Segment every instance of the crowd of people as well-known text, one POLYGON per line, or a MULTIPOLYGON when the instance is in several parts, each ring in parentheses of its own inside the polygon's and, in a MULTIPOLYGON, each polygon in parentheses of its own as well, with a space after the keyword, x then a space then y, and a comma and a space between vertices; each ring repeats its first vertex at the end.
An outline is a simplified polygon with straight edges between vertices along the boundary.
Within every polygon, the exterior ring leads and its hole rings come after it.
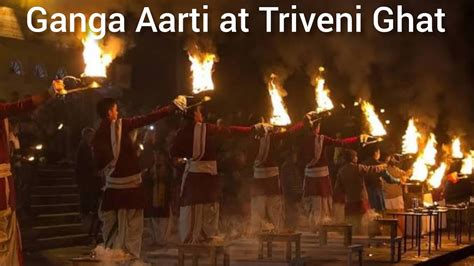
POLYGON ((399 210, 404 208, 402 185, 410 174, 397 167, 394 157, 382 152, 376 143, 363 148, 369 136, 363 135, 342 139, 339 135, 334 138, 321 134, 320 129, 324 119, 313 111, 300 120, 287 128, 270 126, 261 119, 246 119, 240 114, 226 120, 206 111, 206 106, 192 107, 184 112, 174 104, 159 108, 148 115, 119 119, 117 103, 114 99, 102 99, 97 106, 102 122, 93 135, 91 127, 84 130, 76 161, 78 184, 86 189, 81 189, 81 204, 84 215, 98 215, 102 223, 103 244, 95 251, 102 253, 119 249, 122 253, 139 258, 142 242, 148 245, 165 245, 171 243, 204 243, 244 237, 253 237, 260 231, 287 232, 297 230, 316 230, 320 224, 345 221, 352 223, 356 234, 368 234, 368 221, 379 215, 383 215, 386 209, 399 210), (367 156, 359 163, 357 154, 361 149, 367 156))
MULTIPOLYGON (((288 232, 297 230, 316 231, 321 224, 347 222, 354 226, 354 234, 369 235, 369 222, 389 210, 396 211, 405 209, 403 185, 412 173, 401 169, 399 162, 390 152, 368 142, 369 136, 364 134, 342 139, 339 133, 332 137, 321 133, 321 125, 326 122, 324 115, 312 111, 291 126, 279 127, 264 123, 265 119, 251 115, 247 118, 240 112, 229 118, 221 118, 216 114, 207 111, 206 105, 195 105, 182 95, 171 102, 144 115, 120 118, 118 101, 112 98, 102 98, 97 104, 97 111, 100 121, 96 128, 86 127, 82 131, 76 154, 75 171, 80 193, 80 208, 82 217, 100 221, 101 243, 95 250, 98 255, 139 258, 143 245, 166 245, 170 243, 206 243, 254 236, 261 231, 288 232)), ((7 223, 6 239, 0 239, 1 245, 7 245, 0 261, 14 266, 21 260, 16 217, 15 191, 11 171, 20 172, 26 168, 21 166, 10 168, 10 148, 15 145, 15 133, 5 122, 1 131, 3 135, 1 163, 0 194, 3 221, 7 223)), ((53 82, 53 94, 31 97, 15 103, 0 105, 0 114, 5 118, 33 109, 56 93, 65 93, 62 82, 53 82)))

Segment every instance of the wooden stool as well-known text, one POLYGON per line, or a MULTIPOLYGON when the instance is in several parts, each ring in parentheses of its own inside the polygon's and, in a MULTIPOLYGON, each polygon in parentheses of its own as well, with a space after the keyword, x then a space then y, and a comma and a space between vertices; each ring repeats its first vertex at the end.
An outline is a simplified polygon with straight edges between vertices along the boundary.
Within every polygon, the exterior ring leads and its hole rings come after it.
POLYGON ((321 225, 319 229, 320 246, 324 246, 327 245, 327 236, 328 232, 342 232, 344 236, 344 246, 348 246, 352 245, 352 225, 350 224, 329 224, 327 225, 321 225))
POLYGON ((301 233, 280 233, 282 234, 274 233, 262 233, 257 235, 259 242, 259 248, 258 259, 263 259, 263 249, 265 242, 267 246, 267 257, 272 259, 272 246, 273 242, 282 242, 286 243, 285 251, 285 255, 286 261, 292 261, 292 243, 295 242, 295 258, 300 260, 301 254, 301 233))
POLYGON ((385 226, 390 227, 390 235, 389 237, 379 236, 374 237, 370 237, 369 241, 384 242, 389 242, 390 244, 390 249, 391 257, 390 262, 392 263, 399 262, 401 259, 401 243, 403 238, 398 236, 397 237, 397 233, 398 219, 376 219, 375 221, 382 226, 385 226), (397 256, 396 260, 395 256, 397 256))
POLYGON ((230 264, 229 256, 225 249, 225 245, 196 244, 182 244, 178 246, 178 266, 185 266, 185 257, 187 253, 192 255, 192 266, 198 266, 199 258, 203 255, 203 257, 210 257, 210 266, 218 266, 217 259, 218 255, 223 255, 223 266, 229 266, 230 264))

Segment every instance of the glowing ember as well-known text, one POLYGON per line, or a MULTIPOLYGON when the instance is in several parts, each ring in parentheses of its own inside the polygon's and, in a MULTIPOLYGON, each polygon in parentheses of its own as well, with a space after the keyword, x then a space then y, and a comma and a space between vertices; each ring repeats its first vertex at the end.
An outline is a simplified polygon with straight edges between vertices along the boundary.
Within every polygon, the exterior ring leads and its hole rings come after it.
POLYGON ((291 120, 288 114, 281 95, 279 91, 283 90, 277 82, 277 77, 275 74, 271 74, 271 79, 268 84, 268 90, 271 97, 272 104, 273 108, 273 115, 270 119, 271 124, 278 126, 285 126, 291 124, 291 120))
POLYGON ((100 41, 95 34, 96 33, 89 32, 86 38, 82 40, 84 47, 83 56, 86 66, 84 71, 83 76, 92 77, 107 77, 107 68, 111 63, 113 59, 111 55, 104 53, 99 44, 100 41))
POLYGON ((423 182, 424 181, 427 179, 428 175, 428 168, 424 161, 422 157, 419 157, 413 166, 413 172, 411 178, 410 176, 410 180, 423 182))
POLYGON ((214 63, 218 60, 215 54, 207 53, 197 53, 193 54, 189 53, 189 60, 191 61, 192 83, 193 89, 193 93, 196 94, 206 91, 210 91, 214 90, 214 85, 212 77, 214 63))
POLYGON ((447 165, 444 163, 442 163, 435 171, 428 181, 429 184, 434 188, 439 188, 440 184, 441 186, 442 179, 443 179, 447 169, 447 165))
POLYGON ((459 159, 463 158, 463 154, 461 150, 461 143, 460 138, 457 138, 453 140, 451 148, 451 154, 453 158, 459 159))
POLYGON ((402 152, 404 154, 416 154, 418 151, 418 140, 421 136, 419 132, 418 132, 414 122, 414 118, 410 119, 404 137, 403 135, 402 152))
POLYGON ((377 114, 375 113, 374 106, 368 102, 363 100, 362 105, 362 109, 365 115, 369 125, 370 130, 370 134, 377 137, 384 136, 387 134, 385 129, 377 114))
POLYGON ((315 91, 316 95, 316 99, 317 107, 316 112, 319 113, 326 111, 333 110, 334 106, 330 98, 329 97, 329 90, 325 88, 325 80, 321 74, 325 71, 324 67, 320 67, 319 69, 320 73, 318 77, 316 79, 316 87, 315 91))
POLYGON ((432 166, 436 164, 436 153, 437 155, 436 145, 437 143, 436 138, 434 134, 430 134, 430 137, 423 151, 422 158, 422 159, 426 165, 432 166))
POLYGON ((462 162, 462 166, 460 172, 463 175, 470 175, 472 174, 473 164, 473 159, 470 154, 464 158, 462 162))

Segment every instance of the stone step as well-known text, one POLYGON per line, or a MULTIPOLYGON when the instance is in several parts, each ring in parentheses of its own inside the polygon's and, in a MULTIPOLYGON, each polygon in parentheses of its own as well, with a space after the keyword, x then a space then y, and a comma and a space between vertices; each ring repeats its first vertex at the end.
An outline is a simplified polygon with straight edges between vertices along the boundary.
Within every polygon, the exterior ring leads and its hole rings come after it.
POLYGON ((78 193, 78 186, 76 185, 50 185, 48 186, 36 186, 32 187, 31 192, 34 194, 40 195, 47 194, 71 194, 78 193))
POLYGON ((60 203, 64 204, 69 203, 78 203, 79 201, 79 194, 75 193, 76 194, 59 194, 39 195, 31 195, 31 204, 34 205, 38 205, 55 204, 60 203))
POLYGON ((53 214, 69 212, 79 212, 80 208, 80 207, 79 203, 69 203, 63 204, 65 203, 61 203, 59 204, 53 204, 37 205, 33 205, 32 204, 31 209, 34 214, 53 214))
POLYGON ((72 177, 66 177, 54 178, 40 177, 42 178, 38 178, 37 181, 38 185, 42 186, 57 185, 75 185, 76 183, 75 179, 72 177))
POLYGON ((42 214, 35 217, 34 224, 37 226, 41 226, 56 225, 65 224, 80 223, 81 221, 80 214, 77 212, 72 212, 70 213, 46 214, 42 214))
POLYGON ((60 177, 69 177, 74 176, 74 169, 59 169, 61 168, 55 169, 46 169, 42 168, 44 169, 40 169, 37 171, 38 175, 40 178, 45 177, 51 177, 55 178, 60 177))
POLYGON ((60 236, 75 235, 80 234, 87 233, 87 230, 82 223, 73 223, 71 224, 52 225, 42 226, 35 226, 32 228, 34 237, 37 239, 40 238, 48 238, 60 236))
POLYGON ((25 243, 25 248, 29 251, 49 249, 58 248, 70 247, 72 246, 87 245, 91 243, 91 237, 86 234, 77 234, 73 235, 68 235, 52 237, 44 238, 39 238, 34 241, 30 241, 25 243))

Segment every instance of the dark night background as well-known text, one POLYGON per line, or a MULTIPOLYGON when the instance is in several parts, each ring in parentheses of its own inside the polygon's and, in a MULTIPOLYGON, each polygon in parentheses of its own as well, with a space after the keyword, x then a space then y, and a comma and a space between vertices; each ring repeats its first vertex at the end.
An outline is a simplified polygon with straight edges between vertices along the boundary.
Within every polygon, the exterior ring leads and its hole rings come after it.
MULTIPOLYGON (((381 118, 392 120, 388 130, 398 142, 409 117, 415 116, 424 131, 435 130, 440 142, 449 142, 449 135, 464 135, 467 141, 474 141, 467 135, 472 135, 474 129, 472 125, 474 114, 471 105, 473 99, 473 30, 474 0, 396 1, 304 1, 300 0, 268 1, 175 1, 169 0, 147 1, 77 1, 55 0, 51 1, 26 1, 20 8, 24 9, 32 5, 41 5, 50 12, 121 12, 127 15, 127 33, 117 36, 127 40, 127 50, 114 63, 131 65, 131 88, 125 91, 123 100, 138 108, 151 109, 154 105, 165 103, 178 93, 188 93, 190 85, 189 78, 189 64, 185 49, 190 40, 211 40, 220 60, 215 66, 214 80, 216 85, 216 96, 210 107, 212 111, 224 115, 242 111, 246 114, 253 113, 257 116, 269 116, 270 104, 264 78, 274 71, 285 79, 284 86, 289 95, 285 100, 293 121, 298 120, 305 112, 314 109, 314 88, 311 81, 320 65, 325 66, 327 83, 331 91, 331 98, 336 105, 343 102, 347 107, 360 97, 368 99, 378 108, 388 110, 381 118), (264 32, 264 14, 258 12, 258 6, 279 6, 281 11, 290 9, 291 4, 297 4, 299 12, 354 12, 356 4, 362 4, 363 33, 335 33, 327 34, 316 31, 309 33, 278 33, 270 34, 264 32), (377 33, 372 25, 372 13, 378 7, 384 5, 393 7, 401 3, 406 11, 416 15, 422 12, 434 13, 437 8, 442 8, 446 14, 445 23, 447 33, 377 33), (187 12, 194 7, 201 11, 202 4, 209 4, 211 34, 164 34, 147 32, 133 33, 143 6, 150 6, 154 13, 156 24, 162 12, 187 12), (250 13, 250 33, 225 34, 218 32, 220 14, 232 11, 237 13, 240 8, 246 8, 250 13)), ((327 124, 327 130, 341 130, 348 134, 359 130, 357 112, 337 111, 327 124)), ((59 43, 71 43, 71 36, 64 34, 29 34, 27 38, 39 42, 49 38, 59 43)), ((7 5, 17 5, 16 1, 5 1, 7 5)))

